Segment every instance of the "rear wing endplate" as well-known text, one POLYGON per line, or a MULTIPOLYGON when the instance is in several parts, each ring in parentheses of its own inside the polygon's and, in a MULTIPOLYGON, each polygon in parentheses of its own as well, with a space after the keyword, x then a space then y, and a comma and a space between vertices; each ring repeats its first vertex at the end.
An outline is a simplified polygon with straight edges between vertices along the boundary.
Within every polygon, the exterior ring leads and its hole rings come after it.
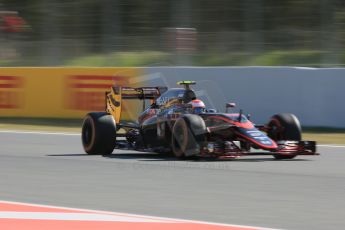
POLYGON ((122 105, 122 99, 131 99, 144 100, 148 99, 150 100, 154 100, 167 90, 167 87, 137 87, 139 88, 129 87, 113 86, 110 91, 106 92, 106 112, 111 113, 114 118, 117 124, 119 123, 121 119, 122 105))

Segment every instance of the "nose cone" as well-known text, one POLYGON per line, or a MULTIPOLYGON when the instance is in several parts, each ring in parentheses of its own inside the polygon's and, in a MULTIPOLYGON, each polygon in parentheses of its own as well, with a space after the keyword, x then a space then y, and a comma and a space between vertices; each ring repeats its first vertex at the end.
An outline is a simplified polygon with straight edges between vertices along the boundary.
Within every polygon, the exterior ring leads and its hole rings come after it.
POLYGON ((255 128, 251 129, 245 129, 241 128, 240 131, 240 135, 249 141, 255 144, 261 148, 263 149, 272 150, 277 149, 277 144, 264 133, 255 128))

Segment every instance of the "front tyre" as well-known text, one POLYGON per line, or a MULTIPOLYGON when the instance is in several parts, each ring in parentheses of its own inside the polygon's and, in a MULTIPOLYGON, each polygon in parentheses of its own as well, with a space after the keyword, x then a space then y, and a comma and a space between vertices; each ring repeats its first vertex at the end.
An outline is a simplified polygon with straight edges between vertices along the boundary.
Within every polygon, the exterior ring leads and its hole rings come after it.
POLYGON ((91 112, 93 113, 88 113, 85 117, 83 121, 82 130, 82 142, 84 150, 87 154, 98 155, 104 155, 111 154, 115 148, 116 142, 116 124, 112 116, 104 112, 91 112))
MULTIPOLYGON (((268 136, 275 141, 284 140, 300 141, 302 136, 301 126, 299 121, 297 117, 295 115, 287 113, 282 113, 284 114, 277 114, 273 116, 268 124, 269 131, 268 132, 268 136)), ((296 157, 296 155, 282 155, 276 154, 275 153, 274 158, 279 160, 284 159, 292 159, 296 157)))
POLYGON ((172 130, 171 147, 172 151, 176 157, 181 158, 187 157, 196 156, 201 153, 200 152, 201 143, 205 141, 205 135, 207 131, 206 126, 204 121, 201 117, 196 115, 189 114, 179 118, 175 123, 172 130))

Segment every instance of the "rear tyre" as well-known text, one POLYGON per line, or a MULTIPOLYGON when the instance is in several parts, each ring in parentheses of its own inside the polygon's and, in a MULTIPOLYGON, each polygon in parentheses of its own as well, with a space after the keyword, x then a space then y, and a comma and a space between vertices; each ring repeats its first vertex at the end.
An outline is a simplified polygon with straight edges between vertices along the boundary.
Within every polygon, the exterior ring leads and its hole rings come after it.
POLYGON ((200 153, 200 148, 202 144, 205 140, 205 135, 207 131, 206 126, 204 121, 201 117, 196 115, 188 114, 178 119, 173 126, 171 142, 171 147, 172 151, 176 157, 181 158, 196 156, 200 153))
POLYGON ((111 154, 115 148, 116 142, 116 124, 112 116, 104 112, 93 112, 87 114, 84 119, 82 127, 82 142, 84 150, 87 154, 98 155, 104 155, 111 154))
MULTIPOLYGON (((299 121, 297 117, 292 114, 285 113, 281 114, 277 114, 272 117, 268 125, 269 128, 268 135, 270 138, 276 141, 283 140, 287 140, 300 141, 302 136, 301 126, 299 121)), ((296 155, 280 155, 276 154, 275 153, 274 158, 279 160, 286 159, 292 159, 296 157, 296 155)))

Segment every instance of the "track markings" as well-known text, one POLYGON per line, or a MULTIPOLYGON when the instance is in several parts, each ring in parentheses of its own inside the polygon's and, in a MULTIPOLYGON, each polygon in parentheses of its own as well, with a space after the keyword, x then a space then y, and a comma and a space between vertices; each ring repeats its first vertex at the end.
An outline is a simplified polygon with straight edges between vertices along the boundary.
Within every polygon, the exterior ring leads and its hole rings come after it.
POLYGON ((0 130, 0 133, 20 134, 28 134, 45 135, 53 135, 70 136, 79 136, 82 134, 78 133, 74 133, 58 132, 35 131, 31 131, 15 130, 0 130))
POLYGON ((79 229, 88 230, 97 230, 99 229, 106 230, 114 229, 125 230, 199 230, 268 230, 268 228, 263 228, 247 226, 221 224, 195 221, 145 216, 122 213, 108 212, 92 210, 78 209, 32 204, 4 201, 0 201, 0 230, 26 230, 30 229, 41 230, 62 230, 60 229, 69 230, 79 229))
MULTIPOLYGON (((25 134, 44 135, 52 135, 71 136, 81 136, 81 134, 80 133, 70 132, 58 132, 40 131, 35 131, 17 130, 0 130, 0 133, 25 134)), ((321 147, 340 148, 345 148, 345 145, 329 144, 319 144, 316 146, 321 147)))
POLYGON ((345 148, 345 146, 341 145, 326 145, 320 144, 322 145, 318 145, 316 146, 321 147, 336 148, 345 148))

